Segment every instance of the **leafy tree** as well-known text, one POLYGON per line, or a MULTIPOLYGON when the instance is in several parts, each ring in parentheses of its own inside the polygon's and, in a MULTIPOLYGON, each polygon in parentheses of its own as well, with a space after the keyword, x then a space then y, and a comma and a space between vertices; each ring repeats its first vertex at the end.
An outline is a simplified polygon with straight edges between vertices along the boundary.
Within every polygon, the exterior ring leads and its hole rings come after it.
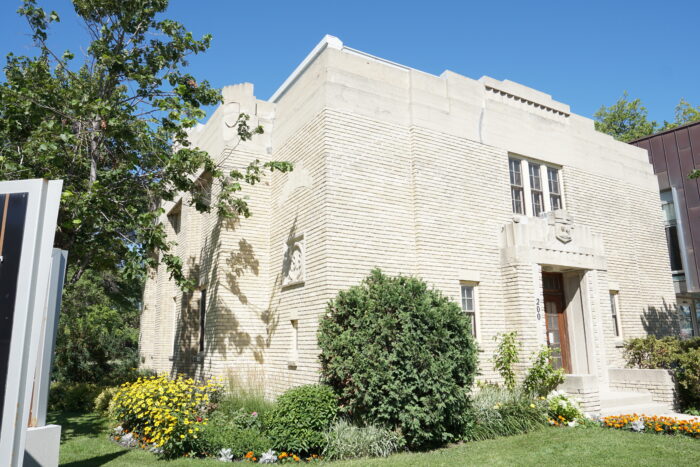
POLYGON ((595 122, 595 129, 601 132, 606 133, 621 141, 626 142, 653 134, 658 129, 656 121, 648 121, 648 112, 645 106, 642 104, 640 99, 629 100, 627 92, 624 92, 623 96, 613 105, 609 107, 603 106, 594 114, 595 122))
POLYGON ((689 102, 682 98, 675 108, 675 120, 672 122, 665 121, 662 130, 668 130, 673 128, 700 120, 700 107, 693 107, 689 102))
MULTIPOLYGON (((621 98, 613 105, 609 107, 603 106, 594 114, 596 130, 606 133, 623 142, 628 142, 651 135, 657 131, 669 130, 680 126, 700 120, 700 106, 694 107, 682 97, 675 108, 675 117, 673 122, 664 121, 663 125, 659 127, 656 122, 648 120, 648 112, 639 99, 629 100, 626 91, 621 98)), ((689 178, 700 178, 700 170, 695 169, 689 174, 689 178)))
POLYGON ((118 373, 127 374, 138 365, 138 336, 139 310, 135 299, 140 293, 140 282, 125 279, 108 272, 99 273, 89 269, 64 293, 61 316, 59 323, 53 374, 53 379, 63 382, 81 382, 98 383, 108 376, 113 380, 118 379, 118 373))
MULTIPOLYGON (((191 145, 186 134, 205 114, 203 107, 221 102, 220 92, 184 71, 189 56, 207 51, 212 37, 208 34, 197 40, 182 24, 162 17, 169 0, 73 0, 73 6, 91 39, 80 64, 69 51, 59 54, 48 46, 48 26, 60 19, 55 12, 47 13, 32 0, 25 0, 18 12, 30 26, 37 51, 33 56, 8 55, 4 81, 0 86, 0 171, 6 179, 42 177, 64 179, 64 189, 59 216, 56 246, 70 251, 68 287, 78 282, 88 269, 98 273, 120 269, 132 277, 143 275, 145 265, 153 267, 161 260, 181 287, 191 286, 184 276, 180 259, 173 254, 163 227, 159 222, 161 200, 172 200, 178 192, 191 192, 194 206, 200 211, 209 210, 195 176, 204 168, 222 188, 218 201, 210 204, 224 217, 250 216, 247 204, 240 192, 245 184, 256 184, 267 170, 291 171, 290 163, 255 161, 243 169, 224 172, 207 153, 191 145)), ((248 126, 249 117, 241 113, 237 126, 240 140, 247 140, 264 130, 248 126)))

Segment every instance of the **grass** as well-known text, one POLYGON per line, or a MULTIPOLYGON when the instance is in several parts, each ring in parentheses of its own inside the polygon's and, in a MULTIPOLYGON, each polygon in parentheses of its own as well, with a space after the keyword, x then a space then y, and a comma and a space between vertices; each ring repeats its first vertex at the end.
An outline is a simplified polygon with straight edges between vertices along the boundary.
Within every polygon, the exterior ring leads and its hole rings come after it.
MULTIPOLYGON (((425 453, 410 453, 394 455, 386 459, 364 459, 353 461, 326 463, 333 466, 380 466, 384 467, 412 465, 423 466, 486 465, 592 466, 603 465, 700 465, 700 440, 677 436, 642 434, 598 428, 544 428, 527 434, 484 441, 473 442, 425 453)), ((126 466, 158 465, 168 467, 187 466, 192 467, 221 466, 220 461, 184 459, 166 462, 160 461, 150 453, 139 450, 125 450, 108 439, 106 433, 108 427, 105 420, 94 414, 55 413, 50 416, 50 422, 63 425, 60 465, 67 467, 82 467, 106 465, 113 467, 126 466)))
POLYGON ((265 399, 264 388, 264 381, 261 374, 250 369, 242 378, 240 373, 229 372, 227 377, 226 394, 221 403, 222 409, 232 412, 239 409, 243 409, 247 412, 256 412, 263 415, 274 407, 274 403, 265 399))

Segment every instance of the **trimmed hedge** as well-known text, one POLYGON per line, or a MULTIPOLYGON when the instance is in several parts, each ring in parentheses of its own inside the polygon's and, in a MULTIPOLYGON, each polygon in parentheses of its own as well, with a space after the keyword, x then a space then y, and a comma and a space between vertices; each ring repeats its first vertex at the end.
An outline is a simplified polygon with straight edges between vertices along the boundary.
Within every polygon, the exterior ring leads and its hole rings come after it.
POLYGON ((466 413, 469 403, 468 395, 477 367, 476 346, 470 331, 470 321, 457 305, 419 279, 405 276, 389 277, 376 268, 360 285, 341 292, 328 306, 327 315, 321 320, 318 335, 321 350, 322 378, 339 396, 341 412, 356 423, 383 426, 400 431, 410 448, 426 448, 461 439, 466 425, 466 413))

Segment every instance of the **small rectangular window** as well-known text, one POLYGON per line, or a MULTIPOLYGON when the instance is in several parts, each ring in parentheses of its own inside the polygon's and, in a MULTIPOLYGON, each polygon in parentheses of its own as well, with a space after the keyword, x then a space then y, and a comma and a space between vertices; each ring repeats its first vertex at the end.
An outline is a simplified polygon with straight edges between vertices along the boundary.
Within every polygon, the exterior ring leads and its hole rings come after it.
POLYGON ((474 286, 468 285, 461 285, 461 304, 463 312, 470 318, 471 330, 473 336, 476 337, 476 308, 474 292, 474 286))
POLYGON ((512 209, 515 214, 525 214, 523 199, 523 188, 521 166, 521 161, 517 159, 509 159, 509 168, 511 188, 512 204, 512 209))
POLYGON ((199 205, 201 207, 210 207, 212 199, 212 192, 213 178, 211 174, 206 172, 196 181, 195 200, 195 205, 199 205))
POLYGON ((179 234, 181 227, 181 202, 177 202, 179 203, 168 213, 167 217, 172 229, 175 234, 179 234))
POLYGON ((541 179, 541 166, 532 162, 528 162, 529 176, 531 194, 533 214, 535 216, 539 216, 544 210, 544 202, 541 179))
POLYGON ((547 166, 548 185, 550 196, 550 202, 551 210, 562 209, 561 194, 561 190, 559 180, 558 170, 547 166))
POLYGON ((618 309, 617 296, 618 296, 617 292, 612 292, 611 290, 610 295, 611 310, 613 325, 614 337, 620 337, 620 329, 618 309))
POLYGON ((206 308, 206 289, 202 289, 200 292, 199 307, 199 352, 204 352, 205 346, 205 330, 206 308))
POLYGON ((288 366, 292 368, 296 368, 298 361, 299 344, 298 327, 298 320, 290 320, 292 335, 291 334, 290 345, 289 350, 290 350, 288 366))

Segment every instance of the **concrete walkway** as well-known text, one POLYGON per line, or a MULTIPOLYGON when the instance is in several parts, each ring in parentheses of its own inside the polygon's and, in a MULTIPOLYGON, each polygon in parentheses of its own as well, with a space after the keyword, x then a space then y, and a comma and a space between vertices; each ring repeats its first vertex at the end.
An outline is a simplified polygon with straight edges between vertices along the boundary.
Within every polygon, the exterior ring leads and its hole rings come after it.
POLYGON ((636 414, 640 415, 673 417, 681 419, 700 421, 700 417, 692 416, 676 412, 669 405, 653 401, 651 394, 642 392, 631 392, 609 391, 607 392, 601 392, 601 417, 628 414, 636 414))

